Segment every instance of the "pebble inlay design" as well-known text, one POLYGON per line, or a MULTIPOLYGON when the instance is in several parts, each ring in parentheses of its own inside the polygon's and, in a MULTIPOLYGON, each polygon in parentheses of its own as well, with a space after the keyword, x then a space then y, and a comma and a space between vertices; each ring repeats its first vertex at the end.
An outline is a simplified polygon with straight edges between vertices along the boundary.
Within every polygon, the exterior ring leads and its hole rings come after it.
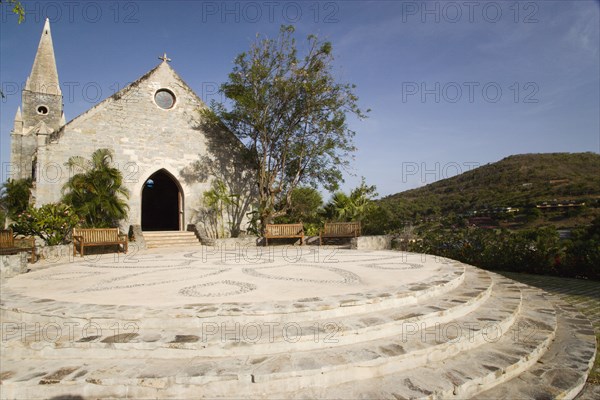
MULTIPOLYGON (((295 264, 290 267, 274 266, 254 268, 243 268, 243 273, 253 276, 268 279, 299 282, 305 282, 325 284, 344 284, 349 285, 361 282, 359 275, 352 272, 339 268, 314 265, 295 264), (327 280, 311 279, 291 277, 277 275, 260 272, 257 270, 261 270, 277 268, 299 268, 297 267, 306 268, 316 268, 330 271, 341 276, 343 280, 327 280)), ((310 276, 310 272, 307 272, 307 276, 310 276)))
POLYGON ((202 284, 186 287, 180 290, 179 293, 185 296, 196 297, 215 297, 230 296, 235 294, 239 294, 246 293, 251 291, 256 290, 257 286, 249 283, 229 280, 217 282, 210 282, 202 284), (206 292, 202 289, 213 286, 217 286, 218 285, 224 285, 233 286, 237 287, 237 290, 230 291, 224 292, 206 292))
POLYGON ((204 298, 208 303, 231 302, 238 301, 247 304, 261 304, 260 309, 266 308, 284 310, 296 304, 298 299, 318 297, 323 299, 311 305, 317 308, 328 308, 335 304, 360 304, 374 301, 369 294, 374 288, 393 297, 406 293, 414 293, 414 287, 437 285, 435 279, 445 278, 441 284, 457 285, 465 269, 461 265, 433 257, 426 259, 417 254, 383 251, 364 252, 331 248, 274 246, 266 248, 243 248, 224 250, 204 247, 197 251, 170 252, 166 254, 154 254, 150 252, 140 252, 124 255, 106 254, 88 258, 67 259, 63 264, 55 264, 44 270, 34 271, 11 279, 5 289, 27 294, 32 298, 77 303, 104 305, 166 307, 190 304, 189 297, 204 298), (324 289, 328 296, 322 296, 324 289))

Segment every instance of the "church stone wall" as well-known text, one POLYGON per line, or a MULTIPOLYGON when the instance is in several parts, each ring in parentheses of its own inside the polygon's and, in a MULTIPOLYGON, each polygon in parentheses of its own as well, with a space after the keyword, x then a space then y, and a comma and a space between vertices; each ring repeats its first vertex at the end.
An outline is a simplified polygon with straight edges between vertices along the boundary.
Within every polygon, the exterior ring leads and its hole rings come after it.
MULTIPOLYGON (((176 178, 184 194, 184 209, 183 228, 190 223, 197 223, 198 211, 201 207, 202 194, 209 189, 212 176, 199 172, 204 161, 232 155, 219 153, 219 146, 208 149, 207 135, 203 128, 199 110, 204 104, 178 76, 167 63, 163 62, 139 80, 70 122, 57 133, 49 137, 44 145, 38 148, 39 173, 35 191, 37 205, 60 201, 62 187, 68 179, 70 172, 65 164, 71 156, 80 156, 89 159, 94 151, 100 148, 110 148, 114 154, 114 162, 123 173, 125 184, 130 193, 129 206, 129 221, 123 221, 123 228, 133 224, 141 224, 141 193, 147 178, 158 170, 165 169, 176 178), (157 90, 166 88, 175 94, 176 102, 172 109, 162 109, 155 103, 154 96, 157 90)), ((228 132, 220 132, 225 136, 232 135, 228 132)))

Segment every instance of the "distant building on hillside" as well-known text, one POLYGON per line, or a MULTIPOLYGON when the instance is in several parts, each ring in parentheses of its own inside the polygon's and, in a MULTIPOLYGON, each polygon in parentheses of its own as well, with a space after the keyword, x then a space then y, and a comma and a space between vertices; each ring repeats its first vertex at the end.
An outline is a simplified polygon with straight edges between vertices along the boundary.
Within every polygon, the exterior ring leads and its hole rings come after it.
POLYGON ((568 201, 562 201, 560 202, 555 200, 555 201, 548 202, 544 202, 535 206, 539 209, 552 209, 573 208, 582 207, 586 205, 586 203, 584 202, 576 201, 572 200, 568 201))

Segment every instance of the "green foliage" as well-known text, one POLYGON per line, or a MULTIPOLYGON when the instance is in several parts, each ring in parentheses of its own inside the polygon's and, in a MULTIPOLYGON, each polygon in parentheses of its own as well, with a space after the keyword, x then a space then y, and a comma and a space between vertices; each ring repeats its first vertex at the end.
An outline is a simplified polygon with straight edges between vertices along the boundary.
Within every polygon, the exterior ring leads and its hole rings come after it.
POLYGON ((256 210, 252 210, 245 214, 248 219, 246 230, 249 234, 256 236, 260 236, 260 216, 258 211, 256 210))
POLYGON ((288 214, 291 219, 298 221, 315 222, 319 222, 319 216, 318 214, 323 204, 323 199, 321 194, 315 189, 311 187, 299 187, 292 190, 291 199, 292 199, 290 208, 288 214))
POLYGON ((23 179, 15 180, 9 179, 2 187, 0 198, 0 206, 5 215, 14 220, 16 216, 26 210, 29 205, 31 194, 32 183, 31 179, 23 179))
POLYGON ((208 233, 212 233, 215 238, 222 238, 226 237, 225 214, 229 206, 233 205, 233 200, 224 182, 215 178, 212 182, 210 190, 204 192, 203 202, 208 211, 205 216, 210 222, 210 224, 204 224, 212 231, 208 233))
POLYGON ((527 221, 527 222, 531 222, 535 221, 541 217, 542 213, 539 209, 534 206, 529 206, 525 208, 523 213, 527 221))
POLYGON ((600 280, 600 218, 596 218, 589 227, 578 230, 574 232, 572 237, 567 246, 565 263, 572 276, 581 276, 593 279, 600 280))
POLYGON ((291 194, 292 201, 291 205, 286 214, 275 218, 274 223, 280 223, 282 224, 303 222, 304 231, 307 236, 317 236, 323 225, 322 216, 322 208, 323 202, 322 195, 315 189, 311 187, 298 187, 293 190, 291 194))
POLYGON ((444 256, 486 269, 538 274, 588 278, 600 280, 600 236, 597 231, 599 223, 581 231, 572 242, 561 242, 557 231, 550 227, 521 232, 497 231, 475 228, 445 230, 435 229, 421 233, 421 239, 411 244, 409 248, 412 251, 444 256))
POLYGON ((241 54, 236 58, 233 72, 229 74, 229 80, 221 86, 221 92, 231 101, 232 107, 228 110, 224 104, 213 104, 214 117, 220 121, 251 149, 253 156, 252 164, 257 172, 258 206, 261 229, 274 218, 285 214, 292 204, 292 189, 302 185, 314 186, 321 185, 334 191, 342 177, 342 171, 348 164, 348 155, 355 150, 353 143, 354 132, 349 129, 346 120, 348 114, 364 117, 364 113, 358 107, 353 85, 336 83, 332 69, 333 55, 331 43, 319 41, 316 36, 310 35, 306 41, 307 53, 299 57, 294 37, 294 27, 282 25, 278 39, 258 38, 249 51, 241 54))
POLYGON ((393 228, 391 224, 390 225, 391 217, 390 211, 385 207, 373 202, 371 208, 370 206, 362 221, 362 235, 382 235, 388 233, 393 228))
POLYGON ((321 222, 311 222, 307 223, 303 223, 304 230, 306 235, 309 236, 318 236, 322 227, 323 227, 323 223, 321 222))
POLYGON ((352 190, 349 196, 342 192, 336 192, 325 207, 325 215, 327 219, 338 221, 363 221, 369 215, 373 213, 376 206, 372 199, 378 195, 375 186, 368 186, 363 178, 361 184, 352 190))
POLYGON ((322 195, 315 189, 311 187, 297 187, 291 191, 291 204, 285 215, 280 216, 275 219, 275 223, 294 223, 303 222, 306 228, 307 224, 312 224, 321 225, 321 218, 320 214, 323 203, 322 195))
MULTIPOLYGON (((5 2, 12 5, 13 6, 11 11, 16 15, 18 16, 18 24, 22 23, 25 19, 25 10, 20 0, 0 0, 0 4, 4 2, 5 2)), ((4 8, 0 6, 0 10, 4 8)))
POLYGON ((103 228, 112 227, 118 227, 119 221, 127 218, 128 206, 125 199, 129 198, 129 192, 123 185, 123 177, 121 172, 112 165, 113 156, 110 149, 98 149, 92 155, 91 161, 77 156, 71 157, 65 165, 69 167, 72 172, 79 171, 71 177, 63 187, 64 196, 63 202, 72 206, 74 211, 83 218, 85 227, 103 228))
POLYGON ((20 234, 28 236, 37 236, 43 239, 46 244, 50 246, 68 243, 68 238, 74 226, 79 222, 79 218, 70 206, 63 204, 47 204, 39 208, 29 207, 26 211, 16 216, 15 223, 10 226, 14 232, 20 234))

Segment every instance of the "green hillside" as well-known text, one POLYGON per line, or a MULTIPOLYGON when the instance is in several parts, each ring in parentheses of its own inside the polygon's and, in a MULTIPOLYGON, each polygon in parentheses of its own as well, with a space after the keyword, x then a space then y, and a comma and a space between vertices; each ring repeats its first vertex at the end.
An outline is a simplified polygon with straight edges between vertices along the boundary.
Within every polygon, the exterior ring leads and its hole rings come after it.
POLYGON ((488 164, 448 179, 441 180, 423 187, 388 196, 380 200, 379 204, 387 210, 393 219, 392 225, 400 226, 404 222, 419 223, 420 221, 452 216, 496 215, 509 207, 518 208, 520 212, 513 212, 510 219, 525 225, 535 226, 535 218, 521 219, 515 217, 522 214, 541 215, 537 224, 553 224, 559 226, 573 226, 589 221, 599 214, 600 186, 600 155, 595 153, 550 153, 548 154, 527 154, 511 156, 495 163, 488 164), (537 207, 545 202, 548 209, 537 207), (573 206, 565 206, 569 200, 573 206))

